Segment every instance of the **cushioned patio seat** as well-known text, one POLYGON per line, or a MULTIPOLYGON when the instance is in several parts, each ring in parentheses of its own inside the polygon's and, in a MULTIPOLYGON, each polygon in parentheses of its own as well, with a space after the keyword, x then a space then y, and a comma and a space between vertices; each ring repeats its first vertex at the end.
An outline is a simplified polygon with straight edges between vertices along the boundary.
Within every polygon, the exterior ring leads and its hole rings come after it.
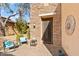
POLYGON ((23 37, 20 37, 20 42, 22 43, 27 42, 27 38, 23 37))
POLYGON ((8 40, 5 40, 3 43, 5 48, 11 48, 15 46, 13 42, 8 40))

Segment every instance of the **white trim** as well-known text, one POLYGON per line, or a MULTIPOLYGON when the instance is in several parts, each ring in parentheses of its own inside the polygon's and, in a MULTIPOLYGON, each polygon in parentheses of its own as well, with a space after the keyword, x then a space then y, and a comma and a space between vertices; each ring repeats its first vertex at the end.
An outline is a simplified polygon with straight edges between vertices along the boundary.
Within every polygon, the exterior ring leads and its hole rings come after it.
POLYGON ((55 15, 57 13, 53 12, 55 13, 49 13, 39 14, 39 16, 46 16, 51 15, 55 15))
MULTIPOLYGON (((42 39, 43 34, 42 33, 42 20, 41 22, 41 39, 42 39)), ((42 41, 41 43, 43 43, 43 41, 41 40, 42 41)))

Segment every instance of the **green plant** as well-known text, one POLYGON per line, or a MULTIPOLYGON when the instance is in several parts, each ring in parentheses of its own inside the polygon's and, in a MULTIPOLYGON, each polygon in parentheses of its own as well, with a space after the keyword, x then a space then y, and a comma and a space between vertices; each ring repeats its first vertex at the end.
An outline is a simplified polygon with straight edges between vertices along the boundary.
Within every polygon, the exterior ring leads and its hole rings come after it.
POLYGON ((29 40, 31 36, 30 35, 30 28, 28 28, 27 31, 27 36, 29 40))
POLYGON ((21 34, 17 34, 16 37, 16 39, 21 39, 19 38, 24 36, 21 34))
POLYGON ((19 33, 22 34, 26 34, 27 32, 28 27, 27 23, 24 19, 20 18, 22 19, 17 19, 15 26, 19 33))
POLYGON ((20 37, 24 37, 23 36, 22 34, 17 34, 16 37, 16 41, 17 43, 15 44, 19 45, 20 43, 20 39, 19 41, 20 37))

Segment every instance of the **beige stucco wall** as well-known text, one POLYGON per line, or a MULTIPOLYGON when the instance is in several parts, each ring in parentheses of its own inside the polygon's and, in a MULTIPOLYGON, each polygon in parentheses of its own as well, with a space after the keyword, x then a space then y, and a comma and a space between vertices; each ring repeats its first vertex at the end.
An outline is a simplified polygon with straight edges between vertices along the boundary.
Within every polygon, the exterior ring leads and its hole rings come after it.
MULTIPOLYGON (((53 13, 57 13, 53 16, 52 14, 53 20, 52 18, 53 22, 53 26, 52 29, 53 27, 52 34, 54 39, 53 40, 53 44, 57 45, 56 46, 61 44, 59 43, 55 43, 58 42, 59 42, 61 38, 60 35, 61 34, 60 31, 60 24, 61 26, 60 21, 61 23, 60 18, 60 4, 57 4, 53 3, 45 6, 44 3, 33 3, 35 4, 31 4, 30 15, 30 20, 31 18, 30 25, 31 38, 35 37, 35 38, 39 40, 40 39, 42 39, 42 33, 43 35, 42 30, 42 20, 40 16, 38 15, 42 14, 53 13), (35 30, 33 27, 34 23, 35 25, 35 30)), ((49 17, 48 15, 47 17, 49 17)))
POLYGON ((79 55, 79 4, 60 4, 62 5, 61 10, 62 10, 61 14, 62 18, 61 16, 62 24, 62 46, 66 52, 67 54, 71 56, 71 55, 76 56, 74 55, 79 55), (73 15, 75 17, 76 23, 75 30, 73 34, 72 35, 68 35, 65 30, 65 25, 66 19, 68 15, 73 15))
POLYGON ((7 22, 6 34, 7 35, 11 35, 15 34, 14 29, 13 31, 14 25, 14 23, 7 22))
POLYGON ((45 5, 44 7, 44 3, 33 3, 32 5, 31 3, 30 15, 30 19, 31 19, 30 23, 30 27, 31 37, 33 40, 34 36, 38 41, 42 39, 42 20, 40 16, 38 15, 42 14, 51 13, 55 10, 56 6, 53 6, 58 4, 53 4, 45 5), (34 23, 35 25, 35 30, 33 27, 34 23))
MULTIPOLYGON (((42 14, 53 13, 53 12, 57 14, 51 16, 53 18, 52 21, 53 21, 53 25, 52 29, 54 30, 50 31, 53 33, 51 33, 52 37, 53 41, 52 39, 53 42, 54 43, 49 45, 48 43, 47 47, 53 55, 57 55, 58 53, 59 48, 60 50, 61 44, 61 16, 60 18, 61 14, 60 15, 61 11, 61 5, 56 3, 51 3, 48 5, 44 5, 44 3, 35 3, 31 4, 31 5, 30 9, 31 7, 30 12, 30 28, 31 38, 32 40, 35 36, 35 40, 36 38, 38 42, 41 43, 42 43, 42 37, 44 36, 41 36, 45 33, 42 32, 42 20, 40 16, 38 15, 42 14), (33 27, 34 23, 35 25, 35 30, 33 27)), ((49 17, 51 17, 49 16, 44 16, 48 18, 49 17)))

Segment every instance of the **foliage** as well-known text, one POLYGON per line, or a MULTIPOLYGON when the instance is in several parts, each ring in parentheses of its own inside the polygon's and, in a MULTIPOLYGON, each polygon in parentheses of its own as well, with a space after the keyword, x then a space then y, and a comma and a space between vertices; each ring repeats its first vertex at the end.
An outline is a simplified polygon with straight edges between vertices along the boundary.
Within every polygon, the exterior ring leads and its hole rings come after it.
POLYGON ((30 28, 28 28, 27 31, 27 36, 29 40, 31 38, 30 33, 30 28))
POLYGON ((24 36, 21 34, 17 34, 16 37, 16 39, 21 39, 19 38, 24 36))
POLYGON ((24 37, 23 36, 22 34, 17 34, 16 37, 16 43, 17 41, 16 45, 20 45, 20 40, 19 42, 20 37, 24 37))
POLYGON ((20 34, 24 34, 28 32, 27 31, 28 26, 26 21, 22 19, 17 19, 15 26, 16 28, 20 34))
MULTIPOLYGON (((14 5, 17 6, 17 11, 14 10, 10 7, 11 4, 8 3, 0 3, 0 18, 3 19, 1 18, 1 12, 2 10, 1 9, 4 9, 5 10, 5 12, 7 12, 10 13, 11 15, 8 16, 5 20, 4 22, 2 20, 0 20, 0 23, 1 23, 3 29, 4 37, 6 34, 5 34, 5 26, 7 21, 12 17, 16 16, 18 13, 20 17, 24 17, 25 15, 29 14, 30 4, 29 3, 20 3, 18 4, 18 3, 16 3, 14 5), (6 8, 6 9, 5 9, 6 8)), ((22 24, 22 26, 21 26, 22 29, 24 28, 24 30, 18 29, 19 30, 22 30, 20 31, 21 33, 26 33, 26 29, 25 29, 27 25, 25 25, 27 23, 21 22, 19 24, 22 24), (24 26, 23 28, 22 26, 24 26), (25 27, 25 28, 24 27, 25 27)))

